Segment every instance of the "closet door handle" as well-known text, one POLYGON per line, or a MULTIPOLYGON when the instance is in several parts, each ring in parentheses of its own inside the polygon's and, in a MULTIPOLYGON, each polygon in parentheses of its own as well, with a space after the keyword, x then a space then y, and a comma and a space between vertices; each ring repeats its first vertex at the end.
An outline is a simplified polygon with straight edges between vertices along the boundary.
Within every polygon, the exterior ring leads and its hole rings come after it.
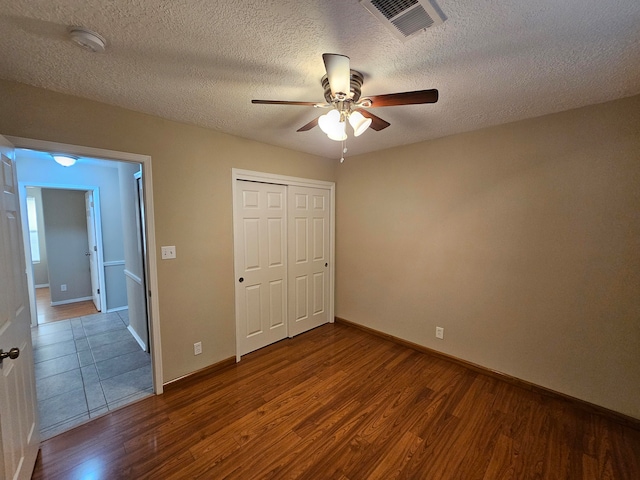
POLYGON ((242 277, 241 278, 240 276, 239 281, 241 284, 244 280, 244 278, 242 277))

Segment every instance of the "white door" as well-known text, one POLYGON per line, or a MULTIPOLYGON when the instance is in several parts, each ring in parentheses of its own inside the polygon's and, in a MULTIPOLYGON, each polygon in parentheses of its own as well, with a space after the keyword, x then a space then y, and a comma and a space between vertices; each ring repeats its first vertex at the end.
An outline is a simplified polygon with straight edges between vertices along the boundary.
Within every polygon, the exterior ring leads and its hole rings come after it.
POLYGON ((145 330, 142 334, 142 339, 145 343, 147 352, 151 354, 149 332, 149 320, 146 290, 147 280, 146 240, 145 223, 144 200, 144 192, 143 187, 142 172, 138 172, 134 176, 137 188, 137 195, 135 198, 136 222, 137 232, 137 250, 140 257, 142 265, 141 274, 142 285, 135 284, 141 289, 141 297, 145 299, 143 303, 144 310, 140 313, 147 320, 144 322, 145 330))
POLYGON ((85 193, 85 199, 87 230, 89 251, 85 253, 89 259, 90 274, 92 293, 92 299, 96 309, 101 312, 101 288, 99 278, 99 267, 97 251, 96 230, 96 220, 93 194, 92 190, 85 193))
POLYGON ((288 307, 289 315, 288 324, 290 337, 329 322, 330 282, 329 272, 330 262, 329 254, 330 250, 330 190, 298 186, 288 186, 288 245, 288 307))
POLYGON ((237 180, 234 214, 234 236, 236 285, 237 347, 240 356, 280 340, 287 336, 287 313, 286 226, 286 186, 237 180))
POLYGON ((39 447, 39 435, 32 346, 31 345, 30 314, 20 219, 17 186, 13 148, 5 138, 0 136, 0 180, 2 188, 0 204, 0 348, 3 352, 3 356, 14 348, 19 349, 19 355, 16 359, 4 358, 0 366, 0 478, 13 479, 27 479, 31 477, 39 447))

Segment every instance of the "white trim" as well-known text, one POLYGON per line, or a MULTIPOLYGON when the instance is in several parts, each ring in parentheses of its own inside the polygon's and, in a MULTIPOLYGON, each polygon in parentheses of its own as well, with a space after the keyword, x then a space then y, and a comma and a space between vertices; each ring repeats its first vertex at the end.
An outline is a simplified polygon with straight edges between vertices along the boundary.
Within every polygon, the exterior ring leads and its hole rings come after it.
POLYGON ((89 297, 84 297, 65 300, 59 301, 51 301, 50 304, 52 306, 64 305, 69 304, 92 300, 92 296, 87 296, 89 297))
POLYGON ((124 305, 124 306, 117 307, 109 309, 104 313, 111 313, 126 310, 128 309, 128 305, 124 305))
POLYGON ((7 136, 6 138, 18 148, 26 148, 44 151, 55 151, 84 156, 120 161, 142 163, 147 247, 147 277, 148 302, 149 306, 148 311, 150 322, 151 351, 153 371, 153 382, 155 393, 159 394, 163 393, 162 347, 161 338, 157 269, 154 211, 152 171, 152 158, 148 155, 137 154, 61 143, 19 137, 7 136))
MULTIPOLYGON (((335 315, 335 182, 287 176, 275 174, 232 168, 233 221, 235 221, 237 184, 237 180, 244 180, 265 183, 272 183, 284 185, 291 185, 326 189, 330 191, 330 256, 330 277, 329 322, 333 324, 335 315)), ((234 235, 233 246, 234 250, 232 254, 234 258, 234 275, 233 279, 235 302, 235 311, 237 312, 239 308, 238 304, 239 300, 235 294, 235 285, 236 279, 240 276, 236 270, 235 253, 236 235, 234 226, 233 231, 234 235)), ((236 325, 236 362, 240 361, 239 349, 240 328, 237 320, 237 316, 234 316, 236 325)))
POLYGON ((125 265, 125 261, 123 260, 117 260, 113 261, 105 261, 103 264, 104 267, 118 266, 125 265))
POLYGON ((241 180, 254 181, 264 183, 272 183, 284 185, 290 185, 303 186, 317 188, 323 188, 331 190, 333 194, 335 190, 335 182, 311 179, 273 174, 233 168, 232 171, 232 178, 235 185, 235 180, 241 180))
POLYGON ((126 276, 138 284, 138 285, 143 286, 143 282, 141 278, 136 275, 125 268, 124 271, 125 276, 126 276))
POLYGON ((142 349, 142 350, 146 352, 147 348, 145 343, 139 336, 132 326, 128 324, 127 329, 138 343, 142 349))
POLYGON ((37 289, 40 288, 48 288, 50 286, 47 282, 47 284, 37 284, 33 286, 37 289))
POLYGON ((17 148, 27 148, 47 152, 55 151, 53 152, 66 153, 86 157, 96 157, 102 159, 140 163, 151 160, 151 156, 125 152, 82 146, 67 144, 56 142, 5 135, 5 137, 17 148))

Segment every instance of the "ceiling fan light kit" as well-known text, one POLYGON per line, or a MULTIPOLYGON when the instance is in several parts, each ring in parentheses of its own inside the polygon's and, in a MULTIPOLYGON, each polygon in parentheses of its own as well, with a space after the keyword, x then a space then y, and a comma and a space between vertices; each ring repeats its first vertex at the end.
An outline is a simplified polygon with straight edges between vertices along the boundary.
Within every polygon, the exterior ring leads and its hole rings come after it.
POLYGON ((368 109, 378 107, 424 104, 437 102, 439 93, 436 89, 414 91, 380 95, 361 98, 361 89, 364 77, 361 73, 350 69, 350 61, 348 56, 326 53, 322 55, 326 71, 321 80, 326 103, 274 100, 251 100, 255 104, 296 105, 330 109, 329 112, 311 121, 296 131, 301 132, 311 130, 317 125, 333 141, 343 141, 347 140, 346 126, 347 120, 353 129, 354 136, 358 137, 370 127, 377 132, 390 126, 388 122, 368 111, 368 109))
POLYGON ((372 122, 372 118, 367 118, 358 111, 355 111, 350 114, 349 118, 349 122, 354 130, 354 136, 358 137, 368 129, 372 122))
POLYGON ((333 109, 318 118, 318 125, 323 132, 331 139, 337 141, 343 141, 347 139, 346 128, 346 123, 342 114, 337 110, 333 109))

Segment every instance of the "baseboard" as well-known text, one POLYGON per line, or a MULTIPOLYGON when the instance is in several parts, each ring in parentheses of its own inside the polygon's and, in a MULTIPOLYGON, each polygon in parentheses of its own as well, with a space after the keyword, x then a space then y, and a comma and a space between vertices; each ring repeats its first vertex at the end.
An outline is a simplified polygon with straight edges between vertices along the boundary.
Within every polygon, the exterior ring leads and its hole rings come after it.
POLYGON ((89 296, 87 297, 78 298, 66 300, 53 302, 53 301, 49 304, 52 306, 56 306, 69 304, 92 300, 93 297, 89 296))
POLYGON ((128 305, 124 305, 124 306, 117 307, 109 309, 106 310, 106 313, 110 313, 115 312, 126 310, 128 309, 128 305))
POLYGON ((173 388, 178 387, 185 381, 197 381, 204 377, 208 376, 223 369, 236 364, 236 357, 233 356, 216 363, 207 367, 177 378, 165 383, 164 382, 165 392, 167 387, 173 388))
POLYGON ((129 325, 127 327, 128 330, 141 347, 143 351, 147 351, 147 347, 145 342, 141 339, 137 333, 132 327, 133 326, 129 325))
POLYGON ((37 289, 42 288, 49 288, 49 284, 48 283, 46 284, 39 284, 33 286, 37 289))
POLYGON ((452 362, 481 374, 494 378, 545 396, 569 402, 576 407, 588 412, 602 416, 636 430, 640 430, 640 420, 629 416, 556 391, 482 366, 429 348, 353 322, 339 317, 335 317, 335 322, 358 329, 379 337, 435 357, 452 362))

